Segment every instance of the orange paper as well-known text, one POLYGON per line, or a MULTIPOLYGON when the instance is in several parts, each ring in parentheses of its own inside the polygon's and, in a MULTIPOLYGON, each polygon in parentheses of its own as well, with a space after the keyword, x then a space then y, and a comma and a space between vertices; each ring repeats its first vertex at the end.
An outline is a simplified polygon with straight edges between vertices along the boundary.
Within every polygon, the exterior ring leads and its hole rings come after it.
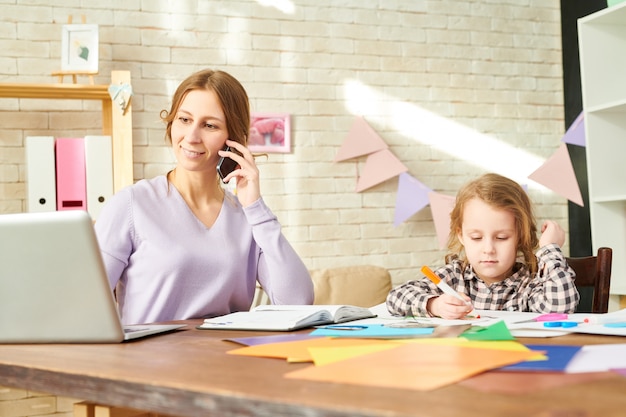
POLYGON ((338 338, 310 338, 312 339, 288 342, 274 343, 244 347, 226 352, 229 354, 262 357, 287 359, 290 362, 312 362, 313 358, 309 352, 309 348, 316 347, 342 347, 372 345, 390 345, 394 342, 383 340, 359 339, 338 338))
POLYGON ((430 390, 452 384, 484 371, 520 362, 532 358, 537 352, 511 350, 485 349, 470 347, 433 345, 410 343, 401 345, 393 349, 364 355, 320 366, 313 366, 287 373, 285 378, 332 382, 401 389, 430 390))

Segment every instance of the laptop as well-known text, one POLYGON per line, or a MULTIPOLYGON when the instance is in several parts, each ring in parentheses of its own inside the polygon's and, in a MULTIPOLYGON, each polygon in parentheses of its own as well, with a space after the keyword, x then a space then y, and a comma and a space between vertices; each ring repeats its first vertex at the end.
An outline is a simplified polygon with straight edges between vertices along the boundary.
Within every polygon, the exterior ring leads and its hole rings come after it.
POLYGON ((93 221, 86 210, 67 210, 50 212, 7 214, 0 215, 0 343, 117 343, 182 328, 185 324, 155 324, 122 326, 118 312, 117 306, 110 288, 93 226, 93 221))

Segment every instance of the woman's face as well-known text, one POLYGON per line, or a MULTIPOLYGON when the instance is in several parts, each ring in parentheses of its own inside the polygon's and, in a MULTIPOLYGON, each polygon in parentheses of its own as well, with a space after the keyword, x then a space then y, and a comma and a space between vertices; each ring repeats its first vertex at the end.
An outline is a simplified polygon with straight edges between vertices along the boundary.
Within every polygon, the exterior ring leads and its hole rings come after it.
POLYGON ((514 216, 511 212, 493 207, 479 199, 475 198, 466 203, 463 213, 462 231, 458 234, 458 238, 464 247, 467 258, 476 273, 485 283, 490 284, 502 281, 510 275, 516 259, 518 238, 514 216))
POLYGON ((225 117, 219 99, 213 90, 191 90, 186 95, 180 105, 171 126, 171 133, 172 145, 179 167, 191 171, 215 171, 219 156, 216 151, 222 149, 228 136, 228 132, 225 117))

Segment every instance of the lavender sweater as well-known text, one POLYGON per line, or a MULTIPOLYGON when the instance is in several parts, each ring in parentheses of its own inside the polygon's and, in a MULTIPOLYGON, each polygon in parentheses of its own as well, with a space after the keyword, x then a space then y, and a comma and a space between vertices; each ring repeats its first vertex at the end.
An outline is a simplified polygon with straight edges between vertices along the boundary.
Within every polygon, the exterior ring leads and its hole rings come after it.
POLYGON ((197 219, 174 186, 169 186, 165 176, 159 176, 150 180, 142 180, 116 193, 102 210, 95 226, 111 288, 115 288, 123 324, 132 324, 217 316, 236 311, 249 310, 253 298, 257 279, 267 293, 273 304, 313 304, 313 286, 308 270, 282 234, 280 224, 262 199, 243 209, 235 196, 228 192, 215 223, 209 229, 197 219))

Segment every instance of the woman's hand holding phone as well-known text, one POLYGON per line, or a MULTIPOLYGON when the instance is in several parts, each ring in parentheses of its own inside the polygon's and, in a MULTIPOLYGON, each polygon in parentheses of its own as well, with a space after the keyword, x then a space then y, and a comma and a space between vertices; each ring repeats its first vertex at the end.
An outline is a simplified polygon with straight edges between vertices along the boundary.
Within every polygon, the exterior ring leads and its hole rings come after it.
MULTIPOLYGON (((231 158, 227 156, 222 156, 219 161, 217 167, 217 171, 223 183, 226 177, 237 168, 238 162, 231 158)), ((224 151, 231 152, 235 152, 241 156, 241 153, 235 149, 232 148, 227 145, 223 145, 225 146, 221 149, 224 151)))
POLYGON ((217 167, 218 174, 224 182, 229 181, 233 177, 237 177, 237 196, 243 208, 257 201, 260 197, 259 171, 252 154, 248 148, 241 144, 235 141, 227 140, 224 149, 219 151, 221 157, 217 167), (231 176, 235 170, 235 174, 231 176))

